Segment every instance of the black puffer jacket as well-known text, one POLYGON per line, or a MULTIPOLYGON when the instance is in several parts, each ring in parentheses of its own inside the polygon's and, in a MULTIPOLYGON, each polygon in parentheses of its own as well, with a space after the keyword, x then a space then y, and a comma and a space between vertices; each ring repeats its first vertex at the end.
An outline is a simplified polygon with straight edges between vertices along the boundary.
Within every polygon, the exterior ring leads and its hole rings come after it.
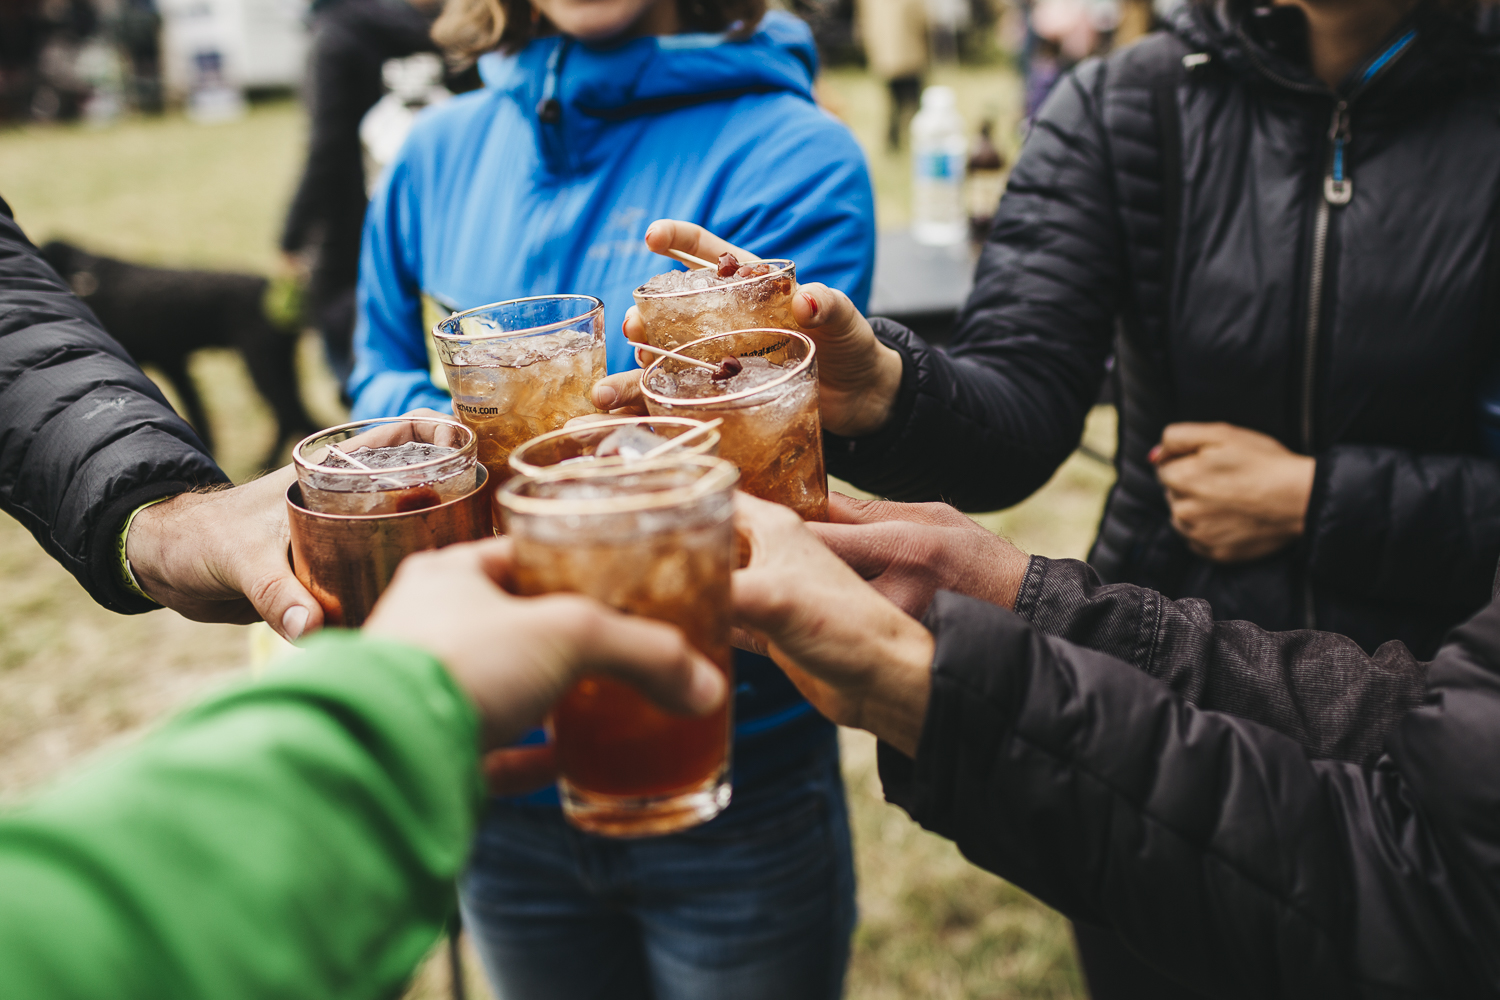
MULTIPOLYGON (((1458 629, 1427 669, 1424 700, 1400 719, 1373 767, 1313 758, 1293 739, 1230 714, 1201 710, 1121 660, 1050 637, 1003 608, 941 592, 925 619, 936 639, 931 698, 915 761, 882 745, 879 764, 887 795, 926 827, 953 840, 969 860, 1008 879, 1075 920, 1115 928, 1134 952, 1185 985, 1212 997, 1398 998, 1500 997, 1500 601, 1458 629)), ((1295 637, 1268 637, 1295 655, 1295 637)), ((1367 677, 1385 669, 1368 663, 1367 677)))
POLYGON ((227 481, 190 427, 177 416, 153 382, 141 371, 41 257, 13 220, 8 206, 0 200, 0 507, 30 530, 47 552, 69 570, 99 604, 121 613, 137 613, 158 607, 128 590, 120 574, 116 540, 127 516, 141 504, 203 485, 227 481))
POLYGON ((1493 364, 1497 330, 1496 234, 1500 227, 1500 83, 1475 34, 1421 11, 1388 41, 1391 56, 1335 98, 1306 69, 1301 11, 1286 5, 1236 21, 1222 9, 1192 4, 1173 30, 1074 71, 1050 97, 1014 170, 953 346, 935 350, 888 321, 876 330, 906 357, 906 376, 892 422, 868 439, 828 439, 829 472, 902 501, 942 498, 971 511, 1014 504, 1040 486, 1074 447, 1117 330, 1122 414, 1118 476, 1091 560, 1105 578, 1208 601, 1217 617, 1248 619, 1274 631, 1311 626, 1352 637, 1367 650, 1393 638, 1430 657, 1445 630, 1484 604, 1500 545, 1500 464, 1478 454, 1477 377, 1493 364), (1224 421, 1265 433, 1318 461, 1305 538, 1278 554, 1249 564, 1217 565, 1192 555, 1170 525, 1168 509, 1146 453, 1172 421, 1224 421), (1329 183, 1334 148, 1328 134, 1340 99, 1347 188, 1329 183))

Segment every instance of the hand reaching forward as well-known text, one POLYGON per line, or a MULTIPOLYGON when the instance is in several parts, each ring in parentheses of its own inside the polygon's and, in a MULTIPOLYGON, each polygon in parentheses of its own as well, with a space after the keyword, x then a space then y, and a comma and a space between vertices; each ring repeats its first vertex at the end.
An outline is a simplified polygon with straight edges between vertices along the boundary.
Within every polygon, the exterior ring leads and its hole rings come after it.
POLYGON ((288 558, 289 531, 285 509, 285 492, 296 477, 290 465, 239 487, 196 493, 186 493, 144 509, 133 520, 126 543, 126 555, 143 591, 152 599, 195 621, 247 624, 263 619, 286 638, 293 639, 322 625, 323 613, 315 598, 295 579, 288 558))
MULTIPOLYGON (((461 544, 406 557, 364 626, 365 634, 385 636, 436 655, 476 705, 483 723, 482 740, 486 749, 509 744, 541 720, 556 700, 584 674, 607 674, 634 686, 665 710, 682 714, 705 714, 720 705, 728 693, 723 673, 689 645, 680 631, 670 625, 621 614, 592 599, 569 593, 530 598, 513 597, 500 587, 510 568, 511 540, 503 538, 461 544)), ((493 775, 496 758, 492 755, 486 765, 493 775)), ((536 748, 524 747, 515 750, 524 756, 536 748)))
POLYGON ((830 493, 830 523, 809 523, 809 529, 880 593, 918 620, 925 614, 937 590, 947 590, 981 599, 1013 609, 1030 558, 1011 544, 952 507, 941 503, 907 504, 875 500, 859 500, 836 493, 830 493))
POLYGON ((736 526, 749 542, 751 555, 748 566, 733 573, 733 596, 737 624, 764 642, 763 648, 822 714, 837 724, 864 728, 909 755, 915 754, 927 708, 934 643, 926 628, 881 596, 817 539, 797 515, 784 507, 737 494, 736 526))
POLYGON ((1167 496, 1174 528, 1183 535, 1194 552, 1213 561, 1229 563, 1256 559, 1273 553, 1302 535, 1316 467, 1315 458, 1294 453, 1267 435, 1225 423, 1181 423, 1169 425, 1150 456, 1167 496))
MULTIPOLYGON (((843 293, 818 283, 799 285, 793 295, 793 316, 800 327, 817 345, 822 426, 832 433, 850 437, 865 436, 881 428, 888 419, 900 387, 903 363, 901 356, 876 338, 869 324, 843 293)), ((672 248, 709 261, 727 251, 743 262, 760 259, 694 224, 672 220, 658 220, 647 229, 646 244, 653 252, 667 256, 672 248)), ((593 390, 592 401, 598 409, 644 413, 639 386, 640 372, 624 372, 602 379, 593 390)), ((637 308, 631 307, 624 320, 624 335, 633 342, 645 343, 646 333, 637 308)))

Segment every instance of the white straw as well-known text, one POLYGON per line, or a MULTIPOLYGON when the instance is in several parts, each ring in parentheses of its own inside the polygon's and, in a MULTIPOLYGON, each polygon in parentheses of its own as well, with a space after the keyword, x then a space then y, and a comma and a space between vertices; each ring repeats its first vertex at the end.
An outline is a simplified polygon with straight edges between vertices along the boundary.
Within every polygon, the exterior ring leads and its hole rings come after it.
POLYGON ((672 350, 641 343, 635 343, 636 348, 661 355, 672 357, 691 365, 711 371, 717 372, 720 366, 715 364, 698 360, 684 355, 672 350))
POLYGON ((674 249, 668 249, 667 254, 680 261, 699 268, 710 268, 717 269, 717 264, 681 251, 674 249))
POLYGON ((641 460, 651 459, 682 445, 692 438, 698 437, 719 426, 724 422, 722 418, 717 418, 700 426, 689 430, 660 445, 654 447, 641 455, 641 460))

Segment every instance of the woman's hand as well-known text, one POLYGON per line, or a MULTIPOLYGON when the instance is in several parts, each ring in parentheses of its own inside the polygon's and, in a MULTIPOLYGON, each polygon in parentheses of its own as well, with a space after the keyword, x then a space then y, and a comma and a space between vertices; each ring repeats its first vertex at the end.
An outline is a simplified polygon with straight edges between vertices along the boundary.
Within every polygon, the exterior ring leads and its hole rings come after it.
MULTIPOLYGON (((473 701, 482 720, 484 748, 507 745, 537 723, 565 691, 583 674, 606 674, 633 685, 664 709, 681 714, 705 714, 721 704, 727 693, 723 673, 688 644, 680 631, 669 625, 619 613, 585 596, 566 594, 521 599, 506 593, 499 584, 509 573, 511 541, 503 538, 455 545, 406 557, 364 626, 365 634, 384 636, 433 653, 473 701)), ((487 770, 496 771, 492 757, 487 770)))
MULTIPOLYGON (((793 294, 792 315, 803 331, 817 343, 822 424, 826 431, 855 438, 870 434, 885 426, 900 387, 903 363, 900 354, 878 341, 867 321, 843 293, 818 283, 799 285, 793 294)), ((760 259, 691 223, 660 219, 648 228, 645 241, 652 251, 666 256, 673 249, 712 261, 726 251, 743 262, 760 259)), ((610 376, 595 385, 591 401, 601 410, 645 413, 639 388, 640 372, 629 372, 610 376)), ((639 343, 646 342, 645 328, 634 306, 625 317, 623 330, 628 340, 639 343)))
POLYGON ((1009 609, 1014 607, 1030 558, 1009 542, 981 526, 951 506, 939 503, 908 504, 877 500, 858 500, 836 493, 830 493, 830 523, 809 523, 807 528, 881 594, 915 618, 924 616, 937 590, 947 590, 985 600, 1009 609))
POLYGON ((934 641, 925 628, 879 594, 818 540, 796 514, 784 507, 737 494, 736 523, 752 552, 748 566, 733 573, 733 597, 737 624, 764 642, 763 648, 821 713, 836 723, 866 729, 910 756, 915 754, 927 708, 934 641))
POLYGON ((1302 535, 1316 467, 1314 458, 1293 453, 1268 435, 1224 423, 1181 423, 1169 425, 1149 456, 1165 489, 1174 527, 1184 536, 1193 552, 1214 561, 1229 563, 1256 559, 1273 553, 1302 535))

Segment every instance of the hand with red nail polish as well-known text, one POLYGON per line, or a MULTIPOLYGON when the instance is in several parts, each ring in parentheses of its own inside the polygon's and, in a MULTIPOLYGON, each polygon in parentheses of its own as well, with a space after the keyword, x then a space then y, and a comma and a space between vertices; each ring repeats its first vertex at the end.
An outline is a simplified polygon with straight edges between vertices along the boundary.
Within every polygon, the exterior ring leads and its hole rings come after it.
MULTIPOLYGON (((901 383, 904 361, 899 353, 882 343, 846 295, 819 283, 800 285, 791 302, 793 315, 800 328, 817 344, 822 424, 828 432, 850 437, 866 436, 880 429, 888 420, 901 383)), ((673 249, 712 262, 727 252, 743 263, 761 258, 731 244, 694 223, 665 219, 652 222, 644 237, 650 250, 668 257, 673 249)), ((593 404, 613 411, 634 412, 640 406, 639 373, 623 373, 603 379, 594 389, 593 404)), ((626 315, 622 329, 628 341, 645 342, 645 331, 634 306, 626 315)))

